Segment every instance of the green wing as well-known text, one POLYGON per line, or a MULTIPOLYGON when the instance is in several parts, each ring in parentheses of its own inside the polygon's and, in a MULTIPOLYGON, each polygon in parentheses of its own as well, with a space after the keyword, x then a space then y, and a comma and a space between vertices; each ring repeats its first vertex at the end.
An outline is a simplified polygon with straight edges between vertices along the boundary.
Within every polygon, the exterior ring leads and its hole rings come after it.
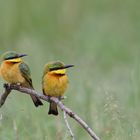
MULTIPOLYGON (((26 80, 27 81, 29 86, 33 88, 31 76, 30 70, 27 64, 23 62, 19 65, 19 68, 22 75, 26 80)), ((25 82, 25 84, 26 84, 26 83, 25 82)))

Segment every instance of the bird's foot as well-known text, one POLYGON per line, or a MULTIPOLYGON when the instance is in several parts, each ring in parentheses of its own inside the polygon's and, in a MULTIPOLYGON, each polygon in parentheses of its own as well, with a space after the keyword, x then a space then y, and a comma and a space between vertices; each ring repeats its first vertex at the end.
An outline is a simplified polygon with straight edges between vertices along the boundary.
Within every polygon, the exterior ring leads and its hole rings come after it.
POLYGON ((66 99, 68 97, 66 96, 62 96, 61 99, 66 99))
POLYGON ((48 100, 50 103, 51 99, 50 101, 51 96, 48 96, 48 100))
POLYGON ((4 83, 3 86, 5 89, 10 89, 10 83, 4 83))
POLYGON ((58 99, 61 100, 66 99, 68 97, 66 96, 59 96, 58 99))
POLYGON ((5 88, 9 87, 8 86, 8 83, 4 83, 3 86, 5 88))
POLYGON ((21 83, 17 82, 19 83, 16 83, 16 85, 21 86, 21 83))

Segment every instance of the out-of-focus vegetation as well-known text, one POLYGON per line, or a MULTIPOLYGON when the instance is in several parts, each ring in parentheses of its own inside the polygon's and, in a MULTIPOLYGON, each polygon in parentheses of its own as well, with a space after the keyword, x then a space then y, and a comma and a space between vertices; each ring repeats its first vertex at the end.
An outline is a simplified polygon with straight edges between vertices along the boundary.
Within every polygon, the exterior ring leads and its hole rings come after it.
MULTIPOLYGON (((61 60, 68 64, 73 64, 76 66, 68 70, 70 84, 66 94, 68 98, 63 102, 73 110, 87 122, 95 131, 100 138, 104 140, 139 140, 140 134, 140 113, 139 109, 140 103, 140 66, 139 62, 140 58, 140 12, 139 8, 140 2, 135 0, 120 1, 102 0, 62 0, 56 1, 46 0, 12 0, 0 0, 0 56, 4 51, 13 50, 19 52, 27 53, 29 56, 23 59, 29 64, 31 69, 34 86, 37 91, 41 91, 41 80, 44 64, 53 60, 61 60)), ((66 140, 71 139, 64 123, 62 112, 59 109, 59 117, 47 116, 48 104, 44 102, 44 106, 36 109, 28 96, 13 92, 8 98, 4 106, 0 110, 0 140, 11 140, 15 139, 26 140, 66 140)), ((91 140, 87 133, 78 125, 73 120, 69 119, 71 125, 74 133, 77 140, 91 140)), ((2 82, 0 79, 1 91, 3 91, 2 82)))

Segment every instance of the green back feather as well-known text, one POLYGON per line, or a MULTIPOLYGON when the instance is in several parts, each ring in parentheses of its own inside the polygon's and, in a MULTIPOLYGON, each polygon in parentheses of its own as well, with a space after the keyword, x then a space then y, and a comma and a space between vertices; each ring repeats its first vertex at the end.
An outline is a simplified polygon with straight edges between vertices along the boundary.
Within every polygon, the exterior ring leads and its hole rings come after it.
POLYGON ((31 87, 33 88, 31 76, 30 70, 27 64, 23 62, 19 65, 19 68, 22 75, 26 80, 30 86, 31 87))

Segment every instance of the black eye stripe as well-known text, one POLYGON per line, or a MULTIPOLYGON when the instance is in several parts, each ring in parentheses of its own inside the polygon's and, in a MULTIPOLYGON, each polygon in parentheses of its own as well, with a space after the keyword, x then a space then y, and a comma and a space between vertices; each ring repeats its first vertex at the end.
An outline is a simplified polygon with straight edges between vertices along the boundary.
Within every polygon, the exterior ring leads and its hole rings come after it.
POLYGON ((18 56, 10 57, 12 56, 6 58, 3 60, 8 60, 18 58, 18 56))
POLYGON ((75 65, 66 65, 64 66, 57 67, 51 68, 50 67, 50 71, 62 69, 66 69, 74 66, 75 65))
POLYGON ((56 70, 63 69, 63 67, 59 68, 50 68, 50 71, 56 70))

